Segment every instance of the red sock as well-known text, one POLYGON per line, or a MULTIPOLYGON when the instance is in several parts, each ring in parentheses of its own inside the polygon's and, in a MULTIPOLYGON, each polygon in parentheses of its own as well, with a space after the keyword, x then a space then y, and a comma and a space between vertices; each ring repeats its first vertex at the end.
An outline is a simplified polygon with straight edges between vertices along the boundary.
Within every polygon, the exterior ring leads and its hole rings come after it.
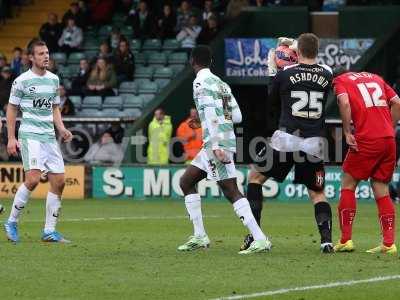
POLYGON ((379 220, 383 237, 383 244, 388 247, 392 246, 394 242, 395 238, 395 208, 391 199, 388 195, 375 200, 377 204, 378 210, 379 220))
POLYGON ((356 213, 356 203, 355 192, 351 190, 347 189, 342 189, 339 203, 338 208, 338 214, 341 232, 341 238, 340 242, 344 243, 352 239, 352 227, 353 223, 356 213))

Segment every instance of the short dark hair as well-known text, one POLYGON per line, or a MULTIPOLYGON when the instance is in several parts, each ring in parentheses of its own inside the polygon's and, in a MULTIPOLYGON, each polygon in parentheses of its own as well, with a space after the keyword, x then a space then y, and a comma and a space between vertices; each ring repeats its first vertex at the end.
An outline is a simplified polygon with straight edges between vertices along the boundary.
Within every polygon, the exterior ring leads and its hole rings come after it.
POLYGON ((22 49, 19 47, 15 47, 13 50, 14 52, 17 51, 22 52, 22 49))
POLYGON ((317 57, 319 48, 319 40, 317 36, 315 34, 311 33, 302 33, 298 38, 298 49, 303 57, 313 59, 317 57))
POLYGON ((38 46, 47 46, 45 42, 42 40, 38 38, 34 38, 28 43, 27 50, 28 54, 33 55, 34 53, 34 48, 38 46))
POLYGON ((194 64, 204 67, 210 67, 212 60, 212 52, 209 46, 203 45, 197 45, 191 52, 191 58, 194 64))

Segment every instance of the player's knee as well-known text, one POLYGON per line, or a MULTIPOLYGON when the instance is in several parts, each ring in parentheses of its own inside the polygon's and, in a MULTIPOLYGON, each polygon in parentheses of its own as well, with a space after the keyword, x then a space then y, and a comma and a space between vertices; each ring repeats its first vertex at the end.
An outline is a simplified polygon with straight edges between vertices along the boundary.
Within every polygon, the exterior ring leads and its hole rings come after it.
POLYGON ((256 171, 252 170, 249 175, 248 183, 262 184, 261 185, 268 179, 265 176, 260 173, 256 171))
POLYGON ((192 187, 192 186, 188 179, 183 176, 180 179, 179 184, 181 189, 184 194, 185 195, 189 194, 192 187))
POLYGON ((325 191, 316 191, 308 190, 310 199, 314 205, 315 204, 321 202, 327 202, 324 192, 325 191))
POLYGON ((32 176, 27 176, 24 183, 28 190, 32 191, 33 190, 34 190, 39 183, 40 181, 40 176, 36 176, 30 175, 32 176))

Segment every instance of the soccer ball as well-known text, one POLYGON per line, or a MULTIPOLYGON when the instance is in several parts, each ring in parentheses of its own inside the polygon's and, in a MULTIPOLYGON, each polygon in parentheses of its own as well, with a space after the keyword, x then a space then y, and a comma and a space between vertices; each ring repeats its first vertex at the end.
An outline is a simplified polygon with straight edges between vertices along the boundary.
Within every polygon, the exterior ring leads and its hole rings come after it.
POLYGON ((276 48, 275 53, 275 61, 278 68, 280 69, 286 66, 291 65, 297 63, 298 58, 296 52, 285 45, 281 45, 276 48))
POLYGON ((2 214, 5 210, 5 209, 0 203, 0 214, 2 214))

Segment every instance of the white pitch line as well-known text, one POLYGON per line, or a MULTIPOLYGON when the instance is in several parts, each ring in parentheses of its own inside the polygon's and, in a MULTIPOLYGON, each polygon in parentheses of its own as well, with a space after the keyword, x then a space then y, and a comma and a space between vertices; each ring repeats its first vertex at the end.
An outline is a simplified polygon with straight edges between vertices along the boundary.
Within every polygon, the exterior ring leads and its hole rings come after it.
POLYGON ((249 294, 230 296, 212 299, 213 300, 228 300, 247 299, 260 297, 264 297, 281 294, 285 294, 293 292, 304 291, 319 289, 331 288, 343 286, 350 286, 367 283, 372 283, 393 280, 400 280, 400 273, 399 275, 383 276, 375 277, 366 279, 345 281, 333 282, 325 284, 316 285, 290 288, 286 288, 275 290, 260 292, 249 294))
MULTIPOLYGON (((127 217, 113 217, 83 218, 74 218, 60 219, 60 222, 85 222, 106 221, 115 221, 136 220, 169 220, 182 219, 186 219, 189 217, 187 216, 133 216, 127 217)), ((30 223, 43 222, 43 220, 28 220, 24 221, 21 222, 25 223, 30 223)), ((207 215, 209 216, 204 216, 204 218, 221 218, 221 216, 215 215, 207 215)))

